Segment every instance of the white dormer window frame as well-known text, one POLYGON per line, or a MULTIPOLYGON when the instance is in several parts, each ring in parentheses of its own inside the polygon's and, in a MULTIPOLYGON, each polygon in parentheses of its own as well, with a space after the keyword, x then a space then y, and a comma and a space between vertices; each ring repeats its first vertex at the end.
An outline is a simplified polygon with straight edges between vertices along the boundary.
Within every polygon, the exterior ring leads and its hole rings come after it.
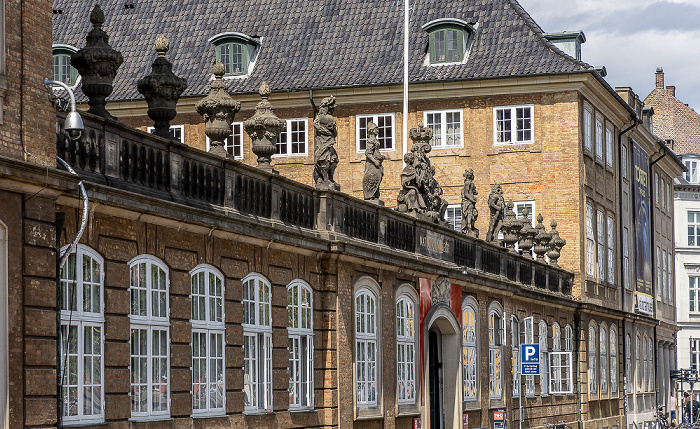
POLYGON ((440 66, 464 63, 467 59, 472 37, 474 31, 474 27, 465 21, 454 18, 441 18, 429 22, 423 25, 422 29, 428 33, 429 46, 426 61, 426 65, 431 66, 440 66))
MULTIPOLYGON (((70 64, 71 55, 79 50, 76 47, 65 44, 55 44, 52 46, 53 64, 53 80, 63 82, 70 88, 74 88, 80 80, 80 76, 77 70, 70 64)), ((57 85, 56 88, 60 88, 57 85)))
POLYGON ((239 32, 223 32, 212 37, 207 41, 215 46, 215 60, 223 62, 225 70, 224 79, 242 78, 248 77, 254 68, 261 45, 262 40, 239 32))

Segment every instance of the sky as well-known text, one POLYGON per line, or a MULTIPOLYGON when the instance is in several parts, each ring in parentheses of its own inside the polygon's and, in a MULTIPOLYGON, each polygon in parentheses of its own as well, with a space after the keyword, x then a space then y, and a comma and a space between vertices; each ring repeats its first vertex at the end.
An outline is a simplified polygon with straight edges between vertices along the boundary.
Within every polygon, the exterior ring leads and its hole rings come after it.
POLYGON ((700 113, 700 0, 518 0, 523 7, 546 33, 573 30, 583 30, 587 40, 582 46, 582 60, 594 66, 605 66, 607 73, 606 81, 612 86, 629 86, 642 100, 654 89, 656 67, 663 67, 666 85, 676 85, 676 97, 700 113))

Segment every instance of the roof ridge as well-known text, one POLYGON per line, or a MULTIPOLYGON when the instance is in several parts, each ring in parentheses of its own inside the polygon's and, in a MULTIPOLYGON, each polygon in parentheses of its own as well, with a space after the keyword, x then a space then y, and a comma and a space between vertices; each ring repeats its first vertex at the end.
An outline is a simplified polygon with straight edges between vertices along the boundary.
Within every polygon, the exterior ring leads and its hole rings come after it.
POLYGON ((507 0, 510 5, 523 20, 527 26, 531 29, 540 42, 554 53, 559 55, 568 61, 585 69, 594 69, 594 67, 585 62, 574 58, 567 54, 557 47, 547 39, 543 30, 534 20, 526 10, 521 6, 517 0, 507 0))

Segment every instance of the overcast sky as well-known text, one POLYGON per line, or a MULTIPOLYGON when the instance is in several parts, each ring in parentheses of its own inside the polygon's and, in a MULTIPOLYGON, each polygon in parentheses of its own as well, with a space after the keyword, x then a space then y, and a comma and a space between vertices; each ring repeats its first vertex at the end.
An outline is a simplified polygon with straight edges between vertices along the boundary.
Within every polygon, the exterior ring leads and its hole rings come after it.
POLYGON ((569 30, 583 30, 587 40, 582 46, 582 60, 594 66, 605 66, 608 73, 606 79, 611 86, 629 86, 643 100, 655 86, 655 69, 662 66, 665 73, 665 85, 676 85, 676 97, 700 113, 700 0, 567 0, 519 0, 520 3, 545 32, 555 32, 569 30))

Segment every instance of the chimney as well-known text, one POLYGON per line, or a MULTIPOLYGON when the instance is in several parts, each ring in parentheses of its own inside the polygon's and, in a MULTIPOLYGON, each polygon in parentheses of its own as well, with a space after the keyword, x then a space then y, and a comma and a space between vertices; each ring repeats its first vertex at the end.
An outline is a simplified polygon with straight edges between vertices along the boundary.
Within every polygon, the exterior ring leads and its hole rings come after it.
POLYGON ((675 86, 667 86, 666 88, 668 92, 671 96, 675 97, 675 86))
POLYGON ((659 66, 656 70, 656 75, 655 73, 656 81, 656 89, 664 89, 664 77, 663 68, 659 66))

